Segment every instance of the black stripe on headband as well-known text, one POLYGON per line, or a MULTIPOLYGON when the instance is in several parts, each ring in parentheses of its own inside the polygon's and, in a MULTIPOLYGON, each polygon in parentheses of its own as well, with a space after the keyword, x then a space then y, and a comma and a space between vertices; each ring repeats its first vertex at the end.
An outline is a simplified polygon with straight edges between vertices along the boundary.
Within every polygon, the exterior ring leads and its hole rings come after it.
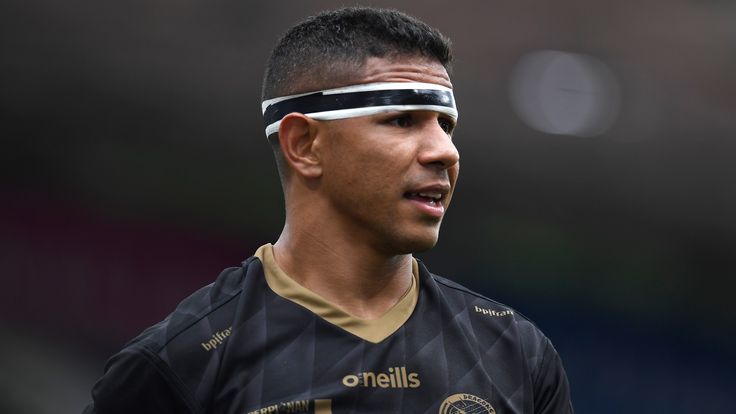
POLYGON ((431 89, 395 89, 391 90, 384 90, 364 91, 334 94, 324 94, 322 91, 285 100, 269 105, 263 113, 265 127, 279 121, 287 114, 294 112, 307 114, 328 111, 368 107, 403 105, 428 105, 455 108, 454 98, 451 91, 431 89))

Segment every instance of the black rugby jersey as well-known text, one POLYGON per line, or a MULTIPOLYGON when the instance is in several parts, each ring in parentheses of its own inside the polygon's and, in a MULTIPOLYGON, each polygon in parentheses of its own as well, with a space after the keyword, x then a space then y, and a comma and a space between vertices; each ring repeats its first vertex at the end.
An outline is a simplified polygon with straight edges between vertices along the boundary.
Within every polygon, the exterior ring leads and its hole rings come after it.
POLYGON ((291 280, 276 266, 270 245, 266 245, 240 267, 225 269, 214 282, 185 299, 168 318, 144 331, 108 361, 104 374, 92 391, 93 401, 84 412, 88 414, 139 413, 245 414, 252 413, 499 413, 572 413, 567 379, 559 357, 549 340, 526 318, 506 306, 475 293, 455 283, 430 273, 421 263, 414 263, 415 281, 408 293, 378 321, 361 321, 330 305, 291 280))

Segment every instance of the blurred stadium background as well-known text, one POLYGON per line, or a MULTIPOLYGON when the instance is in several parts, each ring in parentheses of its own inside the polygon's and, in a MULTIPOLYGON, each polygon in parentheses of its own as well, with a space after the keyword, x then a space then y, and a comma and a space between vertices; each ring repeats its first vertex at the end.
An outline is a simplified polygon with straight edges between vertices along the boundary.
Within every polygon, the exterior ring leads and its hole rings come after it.
MULTIPOLYGON (((725 0, 676 0, 426 1, 371 1, 371 5, 396 7, 426 20, 454 40, 456 58, 454 79, 461 117, 455 140, 463 158, 460 182, 438 246, 423 256, 433 270, 513 306, 534 319, 554 341, 566 364, 578 413, 734 413, 736 384, 736 185, 736 2, 725 0)), ((2 138, 0 189, 0 412, 11 414, 80 413, 107 357, 143 328, 163 318, 182 297, 250 255, 259 244, 277 239, 283 215, 280 189, 259 113, 260 80, 267 54, 281 32, 306 15, 347 3, 342 1, 282 2, 137 0, 125 2, 9 0, 0 7, 0 130, 2 138)))

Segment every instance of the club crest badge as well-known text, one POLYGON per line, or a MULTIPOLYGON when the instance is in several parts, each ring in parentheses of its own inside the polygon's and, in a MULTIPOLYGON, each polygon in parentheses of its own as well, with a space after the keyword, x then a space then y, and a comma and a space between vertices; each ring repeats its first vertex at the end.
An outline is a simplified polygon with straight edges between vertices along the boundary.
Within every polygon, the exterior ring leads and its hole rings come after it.
POLYGON ((439 414, 463 414, 467 413, 482 414, 496 414, 495 410, 490 403, 479 397, 469 394, 463 393, 459 393, 450 396, 444 400, 439 409, 439 414))

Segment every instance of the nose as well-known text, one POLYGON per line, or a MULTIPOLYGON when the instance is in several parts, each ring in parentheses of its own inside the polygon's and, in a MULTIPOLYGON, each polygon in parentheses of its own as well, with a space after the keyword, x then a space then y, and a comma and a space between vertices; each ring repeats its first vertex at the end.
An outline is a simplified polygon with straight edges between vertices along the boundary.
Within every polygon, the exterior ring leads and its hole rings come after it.
POLYGON ((429 122, 427 126, 423 131, 422 144, 418 158, 418 160, 422 165, 431 166, 435 166, 440 169, 445 170, 451 168, 459 162, 459 153, 451 138, 437 122, 435 118, 434 122, 429 122))

